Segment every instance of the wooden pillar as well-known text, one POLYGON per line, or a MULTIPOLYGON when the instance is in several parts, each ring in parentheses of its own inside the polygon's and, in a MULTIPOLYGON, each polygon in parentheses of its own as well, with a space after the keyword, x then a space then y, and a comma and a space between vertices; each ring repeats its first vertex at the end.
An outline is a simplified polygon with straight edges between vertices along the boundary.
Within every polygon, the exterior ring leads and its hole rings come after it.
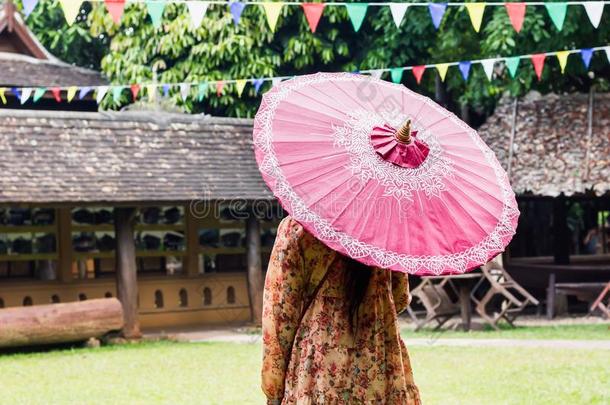
POLYGON ((263 289, 264 285, 262 272, 261 257, 260 223, 256 217, 251 213, 246 221, 247 254, 248 286, 252 315, 252 322, 259 326, 262 322, 263 289))
POLYGON ((58 260, 57 279, 64 283, 73 282, 72 265, 72 251, 71 216, 71 208, 59 208, 57 211, 58 236, 57 240, 58 260))
POLYGON ((190 277, 195 277, 199 275, 199 221, 192 213, 190 205, 185 206, 186 244, 186 253, 184 265, 186 275, 190 277))
POLYGON ((134 235, 134 224, 135 208, 129 207, 116 207, 114 211, 116 246, 116 269, 117 297, 120 301, 123 308, 124 324, 122 331, 124 337, 130 339, 135 339, 141 337, 138 315, 138 305, 137 301, 138 297, 137 274, 134 235))
POLYGON ((568 210, 565 196, 562 192, 559 196, 554 199, 553 208, 554 259, 554 264, 570 264, 570 247, 571 243, 570 232, 567 223, 568 210))

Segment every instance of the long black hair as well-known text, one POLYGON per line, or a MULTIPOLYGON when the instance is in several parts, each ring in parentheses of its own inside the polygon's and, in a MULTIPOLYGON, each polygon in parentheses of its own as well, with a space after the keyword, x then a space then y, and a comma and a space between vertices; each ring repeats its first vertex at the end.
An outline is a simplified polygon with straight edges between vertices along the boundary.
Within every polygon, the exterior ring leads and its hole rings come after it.
POLYGON ((355 331, 358 320, 358 314, 359 308, 363 301, 367 291, 371 275, 371 268, 368 266, 346 256, 345 261, 346 270, 345 273, 345 287, 349 318, 352 331, 355 331))

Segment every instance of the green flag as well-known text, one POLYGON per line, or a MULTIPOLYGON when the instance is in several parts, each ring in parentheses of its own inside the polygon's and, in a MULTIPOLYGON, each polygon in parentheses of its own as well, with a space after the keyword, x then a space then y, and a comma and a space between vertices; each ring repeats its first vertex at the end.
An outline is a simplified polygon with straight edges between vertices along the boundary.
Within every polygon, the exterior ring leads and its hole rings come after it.
POLYGON ((33 102, 37 102, 45 93, 46 92, 46 88, 42 87, 36 89, 33 96, 33 102))
POLYGON ((346 3, 345 6, 347 10, 350 19, 356 32, 360 29, 367 11, 368 3, 346 3))
POLYGON ((520 56, 518 56, 514 57, 506 58, 505 61, 507 67, 509 71, 512 78, 514 78, 516 75, 520 60, 520 56))
POLYGON ((166 2, 163 0, 146 0, 145 3, 153 25, 157 29, 161 27, 162 17, 166 2))
POLYGON ((403 68, 391 68, 390 70, 391 78, 394 83, 400 83, 402 79, 403 73, 403 68))
POLYGON ((113 86, 112 89, 112 95, 114 103, 119 103, 120 101, 121 95, 124 88, 123 86, 113 86))
POLYGON ((560 31, 562 30, 567 10, 567 3, 545 3, 545 6, 550 17, 556 27, 560 31))
POLYGON ((197 99, 199 102, 203 100, 207 92, 208 84, 206 81, 205 83, 198 84, 197 99))

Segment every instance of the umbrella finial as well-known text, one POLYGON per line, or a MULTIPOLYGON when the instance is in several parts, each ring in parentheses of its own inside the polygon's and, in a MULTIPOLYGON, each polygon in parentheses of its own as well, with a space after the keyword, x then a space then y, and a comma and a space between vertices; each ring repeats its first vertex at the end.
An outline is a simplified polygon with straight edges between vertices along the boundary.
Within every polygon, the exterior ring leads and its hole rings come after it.
POLYGON ((397 141, 401 143, 408 144, 411 142, 411 121, 412 120, 408 119, 395 134, 395 137, 397 141))

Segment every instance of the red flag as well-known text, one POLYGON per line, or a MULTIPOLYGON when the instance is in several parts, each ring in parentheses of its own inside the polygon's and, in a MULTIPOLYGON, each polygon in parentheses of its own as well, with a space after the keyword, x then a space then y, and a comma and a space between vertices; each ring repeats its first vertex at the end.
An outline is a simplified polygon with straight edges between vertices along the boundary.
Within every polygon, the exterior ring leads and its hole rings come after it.
POLYGON ((125 5, 125 0, 104 0, 105 5, 115 24, 119 24, 124 11, 125 5))
POLYGON ((315 33, 318 24, 323 12, 325 5, 324 3, 302 3, 302 7, 311 31, 313 33, 315 33))
POLYGON ((419 65, 421 66, 415 66, 412 68, 412 72, 416 79, 418 85, 419 84, 420 84, 423 74, 426 68, 424 65, 419 65))
POLYGON ((57 102, 61 102, 61 90, 59 87, 55 87, 50 89, 56 101, 57 102))
POLYGON ((526 11, 526 4, 522 2, 516 3, 505 3, 505 7, 510 20, 516 32, 519 33, 522 28, 526 11))
POLYGON ((140 90, 140 86, 137 84, 132 84, 130 87, 131 92, 133 101, 135 101, 137 98, 138 94, 140 90))
POLYGON ((216 93, 219 98, 222 94, 223 89, 225 84, 224 81, 217 81, 216 84, 216 93))
POLYGON ((532 55, 531 56, 531 60, 534 67, 534 69, 538 79, 539 81, 541 78, 541 76, 544 66, 546 54, 534 54, 532 55))

